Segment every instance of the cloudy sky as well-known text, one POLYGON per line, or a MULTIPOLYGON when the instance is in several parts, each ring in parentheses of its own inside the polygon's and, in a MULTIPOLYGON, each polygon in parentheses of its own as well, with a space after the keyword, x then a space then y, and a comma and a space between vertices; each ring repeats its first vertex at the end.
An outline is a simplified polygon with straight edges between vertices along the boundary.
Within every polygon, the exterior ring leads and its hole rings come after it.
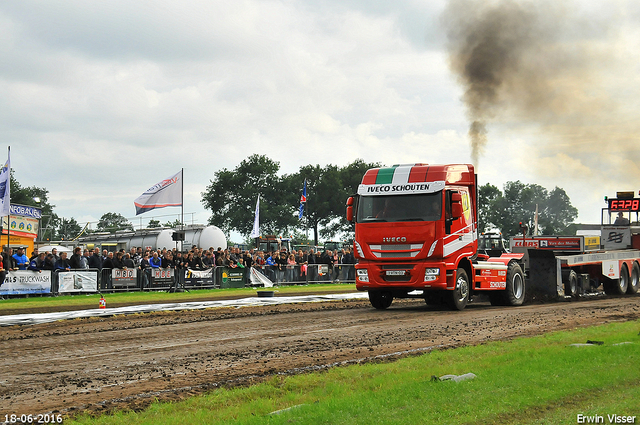
MULTIPOLYGON (((347 164, 357 158, 386 164, 476 162, 481 184, 489 182, 499 187, 512 180, 564 188, 579 211, 580 222, 599 222, 604 196, 619 190, 640 190, 640 57, 640 7, 632 0, 528 2, 465 0, 328 0, 40 1, 13 0, 0 2, 0 133, 4 145, 11 146, 12 169, 21 185, 46 187, 59 216, 75 218, 78 222, 97 221, 104 212, 117 212, 130 219, 136 215, 133 200, 158 181, 185 169, 185 215, 202 224, 209 218, 199 199, 216 170, 233 167, 254 152, 280 162, 282 173, 293 173, 303 164, 347 164), (485 130, 480 141, 473 141, 468 134, 471 122, 480 122, 485 130)), ((142 220, 180 212, 177 207, 144 214, 142 220)))

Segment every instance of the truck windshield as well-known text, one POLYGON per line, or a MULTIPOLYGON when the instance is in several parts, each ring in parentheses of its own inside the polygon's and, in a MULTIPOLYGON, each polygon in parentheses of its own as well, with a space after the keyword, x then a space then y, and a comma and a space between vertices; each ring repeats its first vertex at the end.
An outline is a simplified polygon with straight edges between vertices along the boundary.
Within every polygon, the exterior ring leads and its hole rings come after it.
POLYGON ((376 196, 360 196, 357 209, 357 222, 393 222, 416 221, 435 221, 440 219, 442 215, 442 192, 435 193, 406 195, 376 196))

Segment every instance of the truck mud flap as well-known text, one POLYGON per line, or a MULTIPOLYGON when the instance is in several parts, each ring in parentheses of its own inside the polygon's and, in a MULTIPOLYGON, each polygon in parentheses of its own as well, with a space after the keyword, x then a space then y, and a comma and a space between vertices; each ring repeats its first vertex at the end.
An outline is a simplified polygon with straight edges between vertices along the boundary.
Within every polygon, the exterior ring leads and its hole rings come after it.
POLYGON ((525 257, 525 263, 528 263, 527 286, 527 300, 547 301, 556 300, 563 297, 561 279, 559 279, 560 268, 559 263, 553 252, 533 249, 528 249, 525 257), (560 289, 557 288, 560 284, 560 289))

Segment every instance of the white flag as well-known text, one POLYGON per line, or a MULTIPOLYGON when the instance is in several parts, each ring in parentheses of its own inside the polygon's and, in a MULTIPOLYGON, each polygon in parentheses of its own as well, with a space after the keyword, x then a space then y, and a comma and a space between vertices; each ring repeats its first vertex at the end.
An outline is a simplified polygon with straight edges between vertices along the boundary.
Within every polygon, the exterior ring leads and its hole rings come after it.
POLYGON ((158 208, 173 206, 182 206, 182 170, 173 176, 161 181, 149 189, 134 201, 136 208, 136 215, 158 208))
POLYGON ((250 235, 251 238, 257 238, 260 236, 259 227, 259 194, 258 196, 255 212, 254 222, 252 231, 250 235))
POLYGON ((7 162, 4 165, 0 171, 0 216, 9 216, 10 214, 10 152, 9 150, 7 162))

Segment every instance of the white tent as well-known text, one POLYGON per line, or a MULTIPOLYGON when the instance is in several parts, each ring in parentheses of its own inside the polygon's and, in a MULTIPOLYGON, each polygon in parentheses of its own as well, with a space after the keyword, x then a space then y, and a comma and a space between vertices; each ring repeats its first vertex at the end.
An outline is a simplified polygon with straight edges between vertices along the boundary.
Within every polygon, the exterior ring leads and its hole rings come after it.
POLYGON ((51 252, 54 248, 57 249, 58 254, 59 253, 63 252, 72 253, 74 249, 59 245, 46 245, 44 246, 38 247, 39 252, 43 253, 47 251, 51 252))

